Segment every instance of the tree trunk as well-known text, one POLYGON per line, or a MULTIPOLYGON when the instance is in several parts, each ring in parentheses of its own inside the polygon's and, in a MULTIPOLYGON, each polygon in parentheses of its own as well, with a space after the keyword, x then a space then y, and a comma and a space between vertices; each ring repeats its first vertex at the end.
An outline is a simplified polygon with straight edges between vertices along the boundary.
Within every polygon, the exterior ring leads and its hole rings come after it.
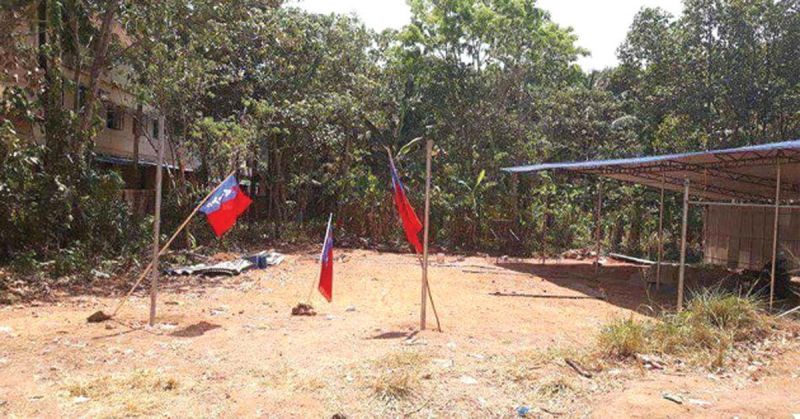
MULTIPOLYGON (((93 59, 90 67, 86 97, 86 103, 80 116, 78 128, 79 132, 78 138, 83 142, 83 135, 89 128, 94 117, 95 111, 95 103, 99 90, 100 78, 106 66, 108 57, 108 51, 111 40, 113 22, 120 0, 110 0, 103 15, 100 33, 93 44, 92 53, 93 59)), ((78 144, 79 147, 84 144, 78 144)))

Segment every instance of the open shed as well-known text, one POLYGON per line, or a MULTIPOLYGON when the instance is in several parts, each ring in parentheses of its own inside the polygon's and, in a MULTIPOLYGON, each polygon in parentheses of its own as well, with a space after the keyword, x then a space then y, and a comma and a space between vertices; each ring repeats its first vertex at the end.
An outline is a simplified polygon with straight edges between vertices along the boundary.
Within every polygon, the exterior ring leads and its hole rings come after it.
MULTIPOLYGON (((800 209, 795 203, 800 199, 800 139, 745 147, 645 157, 578 162, 544 163, 502 169, 510 173, 531 173, 551 171, 600 176, 659 189, 661 193, 659 229, 659 247, 656 280, 660 282, 663 253, 663 202, 665 190, 683 193, 683 216, 677 303, 678 311, 683 307, 687 225, 689 205, 705 206, 703 243, 705 262, 730 268, 743 268, 758 269, 771 262, 770 308, 774 299, 775 271, 778 247, 782 245, 794 253, 800 253, 800 213, 792 210, 800 209)), ((602 189, 598 197, 597 216, 599 221, 602 205, 602 189)), ((600 232, 598 223, 598 257, 600 242, 600 232)))

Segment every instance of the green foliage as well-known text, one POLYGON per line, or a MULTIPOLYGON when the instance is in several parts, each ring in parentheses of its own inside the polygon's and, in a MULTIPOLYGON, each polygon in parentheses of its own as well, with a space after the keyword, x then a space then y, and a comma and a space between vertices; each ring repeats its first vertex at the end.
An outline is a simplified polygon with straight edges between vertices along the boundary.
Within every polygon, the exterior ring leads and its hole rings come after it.
MULTIPOLYGON (((411 201, 421 216, 425 176, 424 140, 434 139, 431 221, 434 247, 520 254, 551 253, 592 243, 597 180, 556 174, 525 176, 503 174, 499 169, 524 163, 621 157, 788 139, 800 136, 800 46, 800 14, 797 0, 716 1, 690 0, 681 17, 645 7, 636 17, 619 52, 619 67, 585 74, 575 62, 584 52, 570 29, 557 24, 534 0, 411 0, 412 21, 402 29, 374 33, 352 16, 311 14, 276 0, 113 1, 46 1, 47 43, 40 48, 25 47, 21 36, 0 39, 0 58, 10 68, 33 68, 19 86, 6 70, 0 77, 17 87, 5 90, 2 104, 0 190, 0 259, 43 260, 61 254, 66 272, 94 257, 133 254, 143 247, 149 219, 134 219, 118 201, 119 179, 94 168, 93 139, 102 128, 100 96, 90 96, 84 107, 65 106, 62 99, 76 92, 74 65, 106 77, 110 68, 128 68, 126 87, 142 102, 166 114, 168 136, 181 153, 180 164, 195 167, 193 174, 172 176, 164 204, 162 231, 171 231, 220 178, 238 167, 254 188, 256 205, 231 235, 218 243, 200 218, 191 224, 183 242, 188 245, 217 243, 224 247, 318 236, 329 213, 336 213, 338 241, 355 246, 406 245, 391 200, 386 147, 394 154, 411 201), (127 32, 127 40, 112 35, 106 49, 102 44, 104 27, 96 19, 109 13, 127 32), (37 144, 26 141, 34 129, 42 135, 37 144)), ((654 257, 658 192, 607 181, 604 185, 602 237, 609 248, 654 257)), ((665 226, 679 225, 678 201, 667 195, 665 226)), ((0 23, 19 21, 25 1, 0 13, 0 23)), ((675 235, 667 232, 666 257, 676 252, 675 235)), ((701 231, 692 229, 689 244, 697 243, 701 231)))

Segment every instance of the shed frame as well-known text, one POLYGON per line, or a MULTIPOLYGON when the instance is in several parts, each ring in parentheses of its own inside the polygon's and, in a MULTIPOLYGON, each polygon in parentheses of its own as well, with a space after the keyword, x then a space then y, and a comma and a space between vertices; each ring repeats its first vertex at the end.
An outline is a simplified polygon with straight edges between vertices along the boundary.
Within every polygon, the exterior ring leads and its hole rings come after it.
MULTIPOLYGON (((690 206, 766 207, 775 209, 772 230, 772 241, 769 307, 773 308, 777 257, 779 238, 779 216, 782 210, 800 210, 800 205, 794 205, 800 198, 800 140, 794 140, 743 147, 655 156, 575 162, 546 163, 504 168, 507 173, 534 173, 544 171, 553 171, 598 176, 660 189, 658 241, 658 259, 656 267, 656 287, 661 285, 661 267, 663 263, 663 237, 664 191, 682 192, 683 202, 677 305, 678 312, 683 309, 688 218, 690 206)), ((600 234, 602 198, 602 185, 598 189, 595 219, 597 255, 599 260, 601 248, 600 234)))

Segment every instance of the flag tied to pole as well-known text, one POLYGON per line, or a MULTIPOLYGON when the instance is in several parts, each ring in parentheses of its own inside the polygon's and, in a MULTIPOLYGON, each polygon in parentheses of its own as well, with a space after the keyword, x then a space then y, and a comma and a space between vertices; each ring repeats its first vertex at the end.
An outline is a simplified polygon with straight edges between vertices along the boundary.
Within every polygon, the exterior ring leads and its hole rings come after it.
POLYGON ((318 289, 328 302, 332 301, 333 264, 333 244, 332 213, 329 218, 324 241, 320 258, 321 268, 318 289))
POLYGON ((200 209, 207 217, 209 223, 216 236, 219 238, 235 224, 238 217, 248 208, 252 201, 240 188, 238 182, 232 174, 222 183, 203 205, 200 209))
POLYGON ((406 237, 417 253, 423 253, 423 247, 420 242, 419 235, 423 228, 422 224, 417 216, 406 195, 404 188, 392 159, 390 158, 390 166, 392 181, 394 200, 400 217, 402 222, 406 237))

